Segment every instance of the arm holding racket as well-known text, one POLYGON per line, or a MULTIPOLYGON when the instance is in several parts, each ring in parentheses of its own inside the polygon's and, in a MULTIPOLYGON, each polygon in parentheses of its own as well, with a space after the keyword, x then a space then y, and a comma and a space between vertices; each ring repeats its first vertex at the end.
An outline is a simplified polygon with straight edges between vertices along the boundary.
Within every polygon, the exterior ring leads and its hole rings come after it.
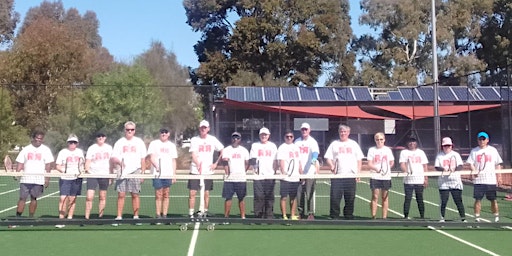
MULTIPOLYGON (((51 173, 51 167, 52 163, 46 163, 45 165, 45 169, 46 173, 51 173)), ((45 182, 44 186, 46 189, 49 185, 50 177, 45 177, 45 182)))
MULTIPOLYGON (((428 176, 425 175, 424 178, 424 186, 425 188, 428 187, 428 176)), ((428 172, 428 168, 427 164, 422 164, 422 165, 424 172, 424 173, 428 172)))
POLYGON ((332 159, 327 158, 325 159, 327 163, 327 165, 328 165, 331 172, 331 173, 335 173, 333 161, 332 159))

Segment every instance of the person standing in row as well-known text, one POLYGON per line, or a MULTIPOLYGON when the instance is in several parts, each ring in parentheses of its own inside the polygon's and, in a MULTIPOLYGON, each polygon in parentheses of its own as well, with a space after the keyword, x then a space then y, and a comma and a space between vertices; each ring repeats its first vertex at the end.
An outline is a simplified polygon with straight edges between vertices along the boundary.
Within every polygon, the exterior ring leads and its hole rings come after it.
MULTIPOLYGON (((199 135, 191 139, 191 145, 189 151, 192 155, 192 161, 190 167, 190 174, 195 175, 210 175, 214 174, 215 170, 222 155, 223 145, 216 137, 209 134, 210 129, 210 125, 208 121, 202 120, 199 125, 199 135), (214 163, 214 152, 219 151, 219 157, 214 163)), ((213 179, 204 179, 204 184, 198 179, 192 179, 188 181, 189 197, 189 217, 193 217, 195 206, 195 199, 197 192, 201 190, 201 186, 204 186, 204 209, 199 209, 198 215, 203 216, 208 216, 209 198, 210 193, 213 189, 213 179)))
MULTIPOLYGON (((349 138, 350 132, 350 127, 342 124, 338 126, 339 137, 340 139, 332 142, 329 146, 324 156, 332 172, 333 173, 341 176, 344 175, 355 176, 360 172, 362 164, 362 159, 364 156, 360 147, 357 142, 349 138)), ((331 179, 330 198, 330 218, 334 219, 338 219, 340 214, 340 202, 343 197, 345 201, 345 205, 343 209, 343 217, 346 219, 354 219, 354 205, 357 179, 354 177, 347 177, 345 178, 337 178, 331 179)))
POLYGON ((446 206, 449 199, 450 193, 457 207, 461 220, 465 222, 465 210, 462 198, 463 185, 460 174, 456 171, 462 170, 463 164, 460 154, 453 149, 453 143, 450 137, 443 138, 441 143, 442 147, 442 151, 436 156, 435 165, 436 170, 448 174, 438 177, 438 183, 441 202, 440 211, 441 216, 440 223, 445 221, 446 206))
POLYGON ((296 198, 300 181, 299 175, 302 174, 302 165, 300 161, 299 153, 300 149, 297 145, 293 143, 294 137, 292 130, 286 130, 284 134, 284 143, 279 146, 277 153, 277 157, 279 164, 279 168, 282 175, 285 175, 285 178, 280 180, 280 206, 283 220, 288 220, 287 213, 286 199, 289 198, 290 214, 291 220, 298 220, 299 218, 296 214, 297 202, 296 198))
POLYGON ((223 161, 225 164, 224 168, 226 177, 224 181, 224 184, 222 192, 222 196, 225 200, 224 207, 224 217, 229 218, 232 205, 232 196, 236 193, 238 200, 239 209, 241 218, 245 219, 246 215, 245 210, 245 204, 244 199, 246 195, 246 171, 249 165, 249 152, 245 147, 241 146, 241 134, 237 132, 233 132, 231 136, 231 145, 227 147, 223 150, 223 161))
MULTIPOLYGON (((149 145, 147 153, 151 164, 151 170, 154 175, 157 175, 166 178, 157 178, 153 179, 153 186, 155 190, 155 200, 156 218, 158 219, 167 218, 169 207, 169 198, 171 185, 176 182, 176 178, 169 178, 175 175, 176 169, 176 160, 178 156, 176 145, 169 140, 170 134, 170 129, 166 128, 161 128, 159 132, 159 139, 153 140, 149 145)), ((156 225, 161 224, 161 222, 157 222, 156 225)))
MULTIPOLYGON (((133 121, 129 121, 124 124, 124 132, 125 136, 121 138, 114 144, 112 157, 111 160, 111 173, 115 166, 120 166, 123 175, 132 174, 141 174, 145 167, 145 160, 147 153, 145 144, 141 138, 135 136, 136 125, 133 121)), ((117 215, 116 220, 122 220, 122 216, 123 212, 126 194, 127 192, 131 194, 133 213, 133 219, 139 219, 141 182, 142 183, 144 179, 134 178, 122 178, 116 181, 116 188, 118 193, 117 206, 117 215)))
MULTIPOLYGON (((109 164, 113 149, 112 146, 106 143, 106 134, 102 132, 98 132, 96 135, 96 142, 88 148, 86 155, 85 168, 86 173, 96 175, 109 175, 109 164)), ((107 191, 108 187, 110 184, 110 179, 105 177, 106 178, 87 178, 87 192, 86 196, 85 219, 89 219, 93 204, 94 197, 96 188, 99 189, 98 217, 102 219, 106 203, 107 191)))
POLYGON ((474 205, 474 213, 477 222, 481 221, 480 217, 481 209, 481 201, 485 195, 487 199, 491 202, 491 210, 495 217, 494 221, 499 223, 499 211, 497 199, 497 186, 501 185, 502 181, 501 174, 497 174, 496 171, 501 169, 502 159, 495 147, 489 145, 489 135, 485 132, 479 132, 477 135, 478 146, 472 149, 468 157, 467 162, 471 167, 473 173, 478 173, 475 176, 473 181, 474 185, 474 192, 473 196, 475 200, 474 205))
POLYGON ((370 204, 371 215, 374 220, 376 218, 378 202, 380 197, 382 201, 382 218, 386 220, 389 206, 389 199, 388 201, 389 190, 392 186, 391 179, 391 169, 394 164, 394 157, 391 149, 385 145, 385 137, 384 133, 380 132, 374 135, 374 138, 376 146, 370 148, 367 156, 368 164, 371 170, 375 172, 370 180, 370 186, 372 193, 372 198, 370 204))
POLYGON ((407 149, 402 150, 400 154, 399 161, 402 172, 409 174, 404 179, 404 190, 405 196, 403 208, 404 219, 410 219, 409 214, 410 206, 412 199, 413 190, 414 191, 421 220, 424 219, 425 210, 423 194, 424 188, 426 188, 428 184, 428 176, 423 175, 427 170, 428 160, 424 151, 418 148, 416 138, 410 136, 407 140, 407 149))
POLYGON ((43 174, 51 172, 51 165, 54 161, 54 158, 50 148, 43 144, 45 133, 42 131, 33 131, 31 138, 31 143, 23 148, 18 155, 16 159, 17 165, 16 171, 19 172, 23 171, 23 175, 20 180, 20 185, 19 199, 17 203, 16 213, 16 217, 21 217, 24 211, 27 198, 30 197, 29 212, 29 217, 33 218, 37 208, 37 199, 43 194, 43 190, 49 186, 50 177, 44 177, 43 174))
POLYGON ((269 140, 270 136, 270 132, 268 128, 264 127, 259 130, 259 135, 260 141, 252 144, 250 152, 250 159, 254 158, 256 163, 254 167, 256 175, 254 179, 253 189, 254 191, 254 213, 256 218, 262 218, 271 219, 274 217, 273 213, 274 197, 275 179, 273 178, 277 165, 277 146, 269 140))
MULTIPOLYGON (((307 123, 301 123, 301 136, 295 140, 295 144, 299 147, 299 155, 304 175, 312 176, 318 174, 319 168, 318 158, 319 152, 319 147, 317 141, 310 135, 311 129, 310 125, 307 123)), ((305 178, 300 181, 297 198, 298 206, 298 210, 301 218, 306 218, 309 220, 314 220, 313 198, 315 190, 315 179, 311 178, 305 178)))

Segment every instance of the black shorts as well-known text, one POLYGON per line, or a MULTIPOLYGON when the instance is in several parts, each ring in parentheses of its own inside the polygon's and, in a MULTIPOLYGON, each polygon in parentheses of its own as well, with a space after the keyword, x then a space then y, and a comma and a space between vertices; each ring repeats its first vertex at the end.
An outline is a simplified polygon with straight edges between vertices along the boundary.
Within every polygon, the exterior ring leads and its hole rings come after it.
POLYGON ((297 195, 298 188, 300 184, 300 182, 292 182, 281 180, 280 183, 280 194, 281 198, 285 198, 289 196, 291 200, 295 199, 297 195))
MULTIPOLYGON (((191 179, 193 180, 188 180, 187 188, 190 190, 196 190, 196 191, 200 190, 200 180, 198 179, 191 179)), ((205 191, 209 191, 213 190, 213 180, 209 180, 205 179, 204 182, 205 191)))
POLYGON ((492 201, 497 199, 497 186, 493 184, 494 185, 486 184, 474 184, 474 189, 473 198, 476 200, 482 200, 484 196, 485 195, 487 199, 492 201))
POLYGON ((109 185, 109 179, 107 178, 87 178, 87 190, 94 190, 99 187, 99 190, 107 190, 109 185))
POLYGON ((83 180, 81 178, 77 179, 71 180, 66 180, 60 179, 59 181, 59 185, 60 195, 63 196, 74 196, 81 195, 82 183, 83 180))
POLYGON ((380 189, 385 190, 389 190, 392 186, 391 180, 385 180, 371 179, 370 182, 370 186, 371 190, 380 189))
POLYGON ((236 193, 238 200, 241 201, 245 198, 246 194, 246 182, 224 182, 223 190, 222 193, 222 197, 226 199, 227 200, 231 200, 234 194, 236 193))

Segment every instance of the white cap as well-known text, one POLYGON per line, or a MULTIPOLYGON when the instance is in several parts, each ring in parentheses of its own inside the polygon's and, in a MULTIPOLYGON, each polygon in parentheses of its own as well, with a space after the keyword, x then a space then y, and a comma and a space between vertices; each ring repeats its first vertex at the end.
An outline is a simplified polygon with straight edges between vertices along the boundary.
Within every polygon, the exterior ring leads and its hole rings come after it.
POLYGON ((202 120, 199 125, 199 127, 209 127, 209 122, 205 120, 202 120))
POLYGON ((444 137, 442 140, 442 146, 447 145, 453 145, 451 138, 447 137, 444 137))
POLYGON ((78 142, 79 142, 79 141, 76 135, 72 134, 70 134, 67 140, 67 142, 72 142, 70 141, 78 142))
POLYGON ((302 123, 300 128, 303 129, 301 128, 305 128, 309 130, 310 129, 310 125, 307 123, 302 123))
POLYGON ((268 128, 264 127, 260 129, 259 134, 270 134, 270 132, 268 128))

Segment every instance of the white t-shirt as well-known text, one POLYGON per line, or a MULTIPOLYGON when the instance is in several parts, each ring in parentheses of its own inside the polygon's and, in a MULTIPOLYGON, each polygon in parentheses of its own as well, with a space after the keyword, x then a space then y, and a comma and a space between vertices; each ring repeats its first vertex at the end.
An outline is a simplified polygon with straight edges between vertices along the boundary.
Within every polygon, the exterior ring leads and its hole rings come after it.
POLYGON ((354 140, 350 139, 343 142, 339 140, 333 141, 329 146, 324 155, 324 159, 330 159, 334 162, 338 159, 338 168, 335 172, 339 175, 345 174, 356 174, 359 172, 358 167, 358 161, 362 160, 364 156, 360 147, 354 140))
POLYGON ((125 163, 124 164, 123 174, 130 174, 135 172, 139 169, 142 168, 141 164, 141 160, 145 158, 147 154, 145 143, 144 144, 143 140, 137 137, 133 137, 132 139, 128 140, 124 137, 122 137, 114 144, 112 157, 118 158, 118 159, 125 163))
POLYGON ((392 167, 391 162, 395 160, 392 151, 389 147, 385 146, 378 148, 374 146, 368 150, 367 161, 373 161, 373 164, 378 167, 382 167, 384 173, 387 169, 387 173, 384 175, 381 173, 374 173, 371 179, 382 180, 391 180, 391 171, 392 167))
MULTIPOLYGON (((456 189, 463 190, 463 184, 461 179, 461 175, 457 172, 452 172, 449 176, 447 172, 447 175, 438 177, 438 185, 440 190, 456 189)), ((456 167, 464 164, 461 158, 460 154, 452 150, 452 151, 447 154, 441 151, 436 157, 435 162, 435 167, 439 167, 443 168, 447 170, 450 168, 450 162, 453 156, 454 158, 456 167)), ((451 170, 454 171, 456 170, 451 170)))
MULTIPOLYGON (((257 164, 255 168, 259 168, 259 176, 271 176, 275 175, 274 162, 277 158, 277 146, 273 142, 267 141, 264 145, 260 142, 256 142, 252 144, 250 152, 250 158, 256 158, 257 164)), ((265 177, 255 177, 255 179, 262 179, 265 177)))
POLYGON ((313 137, 309 136, 308 137, 305 141, 302 137, 298 138, 295 140, 295 144, 299 147, 299 155, 300 159, 303 169, 303 174, 308 174, 312 175, 316 173, 316 169, 315 165, 311 163, 313 155, 314 152, 319 153, 319 147, 317 142, 313 137))
POLYGON ((45 177, 40 175, 28 175, 31 174, 42 174, 46 173, 45 166, 47 164, 54 162, 54 158, 50 148, 44 145, 40 145, 39 147, 34 147, 31 143, 29 145, 23 148, 16 158, 16 162, 24 164, 24 170, 23 168, 24 175, 20 178, 20 183, 29 184, 33 184, 44 185, 45 181, 45 177))
POLYGON ((413 150, 403 149, 400 154, 399 163, 403 163, 408 164, 408 160, 409 158, 410 166, 412 173, 408 176, 404 177, 404 184, 424 184, 425 180, 424 173, 424 166, 422 165, 428 164, 428 159, 426 155, 423 150, 419 149, 413 150))
POLYGON ((481 172, 477 176, 474 180, 474 184, 481 184, 496 185, 497 183, 496 175, 495 171, 496 169, 496 165, 500 165, 503 161, 496 148, 489 145, 482 149, 478 147, 473 148, 470 153, 466 162, 475 166, 476 170, 474 173, 477 174, 480 169, 480 163, 485 163, 481 172), (483 154, 485 154, 485 159, 483 159, 483 154))
MULTIPOLYGON (((175 174, 175 170, 173 168, 173 159, 176 159, 178 156, 176 145, 170 141, 166 141, 164 142, 159 139, 153 141, 149 144, 148 151, 148 156, 154 154, 159 161, 155 164, 160 165, 161 176, 170 176, 175 174)), ((151 171, 154 175, 157 172, 156 168, 151 164, 151 171)))
POLYGON ((300 161, 300 154, 299 156, 300 149, 298 145, 294 144, 288 144, 284 143, 279 146, 277 153, 277 158, 279 162, 284 161, 284 171, 283 175, 287 175, 283 180, 291 182, 296 182, 300 181, 299 175, 300 175, 299 171, 301 162, 300 161), (292 172, 291 176, 289 172, 292 172))
POLYGON ((234 147, 230 145, 223 150, 223 158, 228 159, 229 174, 224 181, 235 182, 246 182, 246 173, 245 162, 249 160, 249 152, 245 147, 241 146, 234 147))
POLYGON ((108 175, 109 171, 110 158, 112 155, 112 150, 113 152, 112 146, 108 144, 104 144, 100 146, 97 144, 92 144, 88 149, 86 155, 86 160, 90 160, 91 162, 88 172, 91 174, 108 175))
MULTIPOLYGON (((83 168, 84 164, 85 164, 83 151, 79 147, 71 151, 66 147, 59 152, 56 160, 56 164, 63 165, 63 172, 67 174, 80 174, 79 168, 83 168)), ((75 180, 77 177, 61 177, 62 180, 75 180)))
MULTIPOLYGON (((208 134, 204 139, 198 136, 192 138, 190 147, 189 152, 195 152, 197 155, 199 163, 201 164, 202 174, 207 175, 213 174, 215 170, 210 170, 210 166, 214 161, 213 156, 214 158, 214 151, 221 151, 224 147, 222 143, 215 137, 208 134)), ((192 161, 190 168, 191 174, 199 174, 198 168, 194 162, 192 161)))

